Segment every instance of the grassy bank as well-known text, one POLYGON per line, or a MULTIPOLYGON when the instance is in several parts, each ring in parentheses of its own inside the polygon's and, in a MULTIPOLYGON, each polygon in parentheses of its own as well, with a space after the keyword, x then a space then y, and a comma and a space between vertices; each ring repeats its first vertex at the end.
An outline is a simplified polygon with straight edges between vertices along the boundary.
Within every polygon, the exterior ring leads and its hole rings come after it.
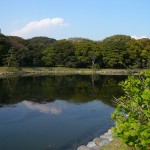
POLYGON ((114 139, 110 144, 109 144, 105 146, 101 147, 101 150, 134 150, 134 149, 130 147, 123 143, 121 139, 119 138, 114 139))
POLYGON ((0 67, 0 73, 13 72, 27 72, 42 71, 40 72, 45 71, 49 72, 54 71, 92 71, 92 69, 80 69, 72 68, 58 67, 21 67, 17 68, 13 67, 0 67))

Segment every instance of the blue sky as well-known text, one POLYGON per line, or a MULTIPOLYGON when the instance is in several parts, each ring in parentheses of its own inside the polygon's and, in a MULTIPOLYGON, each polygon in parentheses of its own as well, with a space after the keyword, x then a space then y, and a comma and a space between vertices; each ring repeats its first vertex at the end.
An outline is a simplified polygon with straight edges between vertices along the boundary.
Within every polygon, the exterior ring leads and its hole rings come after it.
POLYGON ((79 37, 88 38, 94 40, 101 40, 109 36, 117 34, 123 34, 132 36, 136 38, 145 37, 150 38, 150 4, 150 0, 0 0, 0 27, 3 34, 10 35, 15 35, 20 36, 24 38, 30 38, 36 36, 47 36, 52 38, 61 39, 73 37, 79 37))

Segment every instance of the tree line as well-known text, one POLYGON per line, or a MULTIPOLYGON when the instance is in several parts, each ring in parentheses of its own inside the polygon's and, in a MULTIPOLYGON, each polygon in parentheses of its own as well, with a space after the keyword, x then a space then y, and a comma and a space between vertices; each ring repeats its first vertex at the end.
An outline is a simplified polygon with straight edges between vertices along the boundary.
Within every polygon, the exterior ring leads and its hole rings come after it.
POLYGON ((129 36, 125 35, 116 35, 108 37, 103 40, 99 41, 95 41, 87 39, 81 38, 73 38, 58 40, 52 38, 44 37, 35 37, 27 40, 16 36, 6 36, 0 33, 0 66, 17 67, 55 67, 59 66, 63 67, 82 68, 132 68, 150 68, 150 39, 146 38, 140 39, 134 39, 129 36))

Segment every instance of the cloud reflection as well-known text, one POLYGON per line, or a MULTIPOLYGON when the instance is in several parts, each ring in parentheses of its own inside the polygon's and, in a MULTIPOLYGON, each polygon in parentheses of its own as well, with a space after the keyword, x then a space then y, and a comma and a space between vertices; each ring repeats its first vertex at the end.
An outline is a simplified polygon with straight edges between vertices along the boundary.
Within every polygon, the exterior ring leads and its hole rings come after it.
POLYGON ((51 103, 40 104, 40 103, 28 101, 24 101, 23 104, 29 109, 37 111, 48 114, 50 113, 51 114, 57 115, 62 113, 64 108, 65 108, 65 105, 64 104, 55 102, 51 103))

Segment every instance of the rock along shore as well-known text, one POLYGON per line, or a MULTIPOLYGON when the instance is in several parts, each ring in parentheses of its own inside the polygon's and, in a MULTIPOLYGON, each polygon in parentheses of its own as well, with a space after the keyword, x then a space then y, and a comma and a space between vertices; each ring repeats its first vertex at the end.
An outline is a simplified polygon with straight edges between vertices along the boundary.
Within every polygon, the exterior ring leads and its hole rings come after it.
POLYGON ((77 148, 77 150, 100 150, 102 146, 106 145, 113 141, 113 134, 111 129, 109 129, 108 132, 107 132, 102 135, 99 136, 101 137, 94 138, 93 141, 90 142, 86 145, 82 145, 77 148))

